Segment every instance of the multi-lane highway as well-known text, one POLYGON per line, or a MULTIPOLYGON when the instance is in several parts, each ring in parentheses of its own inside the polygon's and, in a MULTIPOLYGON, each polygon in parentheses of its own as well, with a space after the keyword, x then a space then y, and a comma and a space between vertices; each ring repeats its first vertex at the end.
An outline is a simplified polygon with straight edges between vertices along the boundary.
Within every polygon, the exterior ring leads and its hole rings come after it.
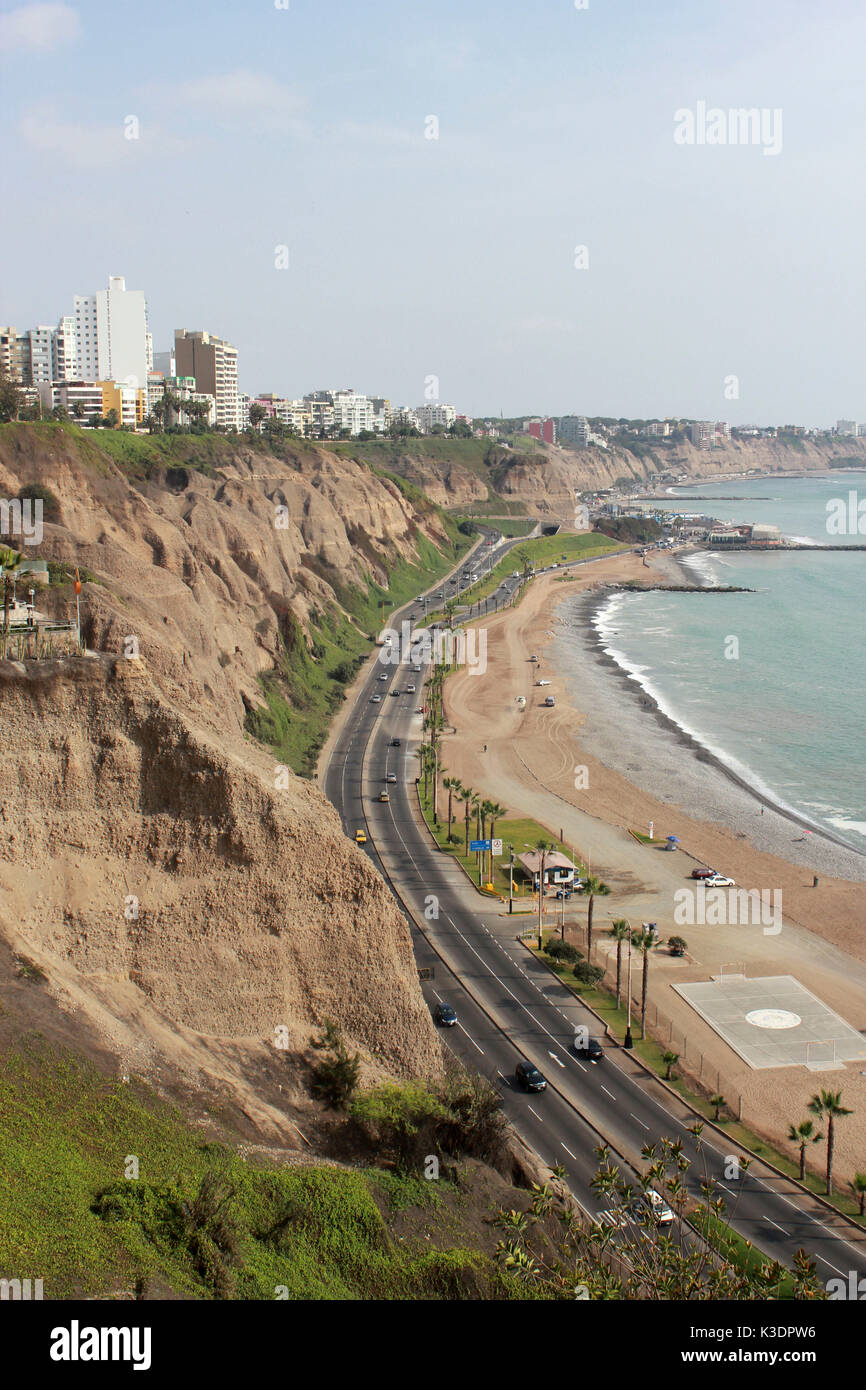
MULTIPOLYGON (((409 652, 399 666, 374 660, 327 763, 323 787, 341 815, 347 836, 363 828, 368 838, 364 850, 382 873, 410 923, 419 967, 432 967, 433 975, 422 986, 432 1009, 443 998, 456 1009, 459 1021, 445 1039, 467 1066, 484 1074, 502 1089, 504 1108, 517 1129, 546 1163, 563 1167, 575 1199, 592 1215, 604 1205, 589 1185, 599 1163, 594 1151, 603 1137, 626 1164, 641 1167, 641 1147, 664 1136, 680 1141, 692 1165, 687 1185, 696 1198, 705 1175, 715 1179, 726 1202, 728 1223, 762 1250, 790 1267, 800 1247, 816 1260, 821 1280, 866 1272, 866 1237, 843 1219, 759 1162, 737 1177, 731 1161, 737 1147, 707 1126, 700 1147, 690 1132, 696 1116, 628 1055, 604 1039, 598 1021, 518 940, 519 928, 530 920, 507 916, 507 905, 477 894, 459 867, 435 845, 417 810, 415 748, 422 738, 423 671, 414 673, 409 652), (524 1094, 513 1081, 516 1063, 526 1057, 546 1075, 549 1087, 542 1094, 524 1094), (605 1057, 595 1065, 575 1050, 574 1039, 579 1028, 604 1041, 605 1057), (387 789, 390 799, 380 803, 379 794, 387 789)), ((410 604, 390 621, 399 630, 401 620, 421 608, 410 604)))

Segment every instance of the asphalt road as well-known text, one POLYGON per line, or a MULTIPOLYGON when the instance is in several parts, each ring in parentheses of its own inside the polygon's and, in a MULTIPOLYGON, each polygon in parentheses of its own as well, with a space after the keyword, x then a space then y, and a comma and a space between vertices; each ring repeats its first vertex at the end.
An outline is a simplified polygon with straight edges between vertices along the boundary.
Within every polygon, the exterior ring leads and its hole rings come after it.
MULTIPOLYGON (((687 1183, 695 1198, 706 1175, 720 1183, 729 1224, 768 1255, 789 1266, 800 1247, 816 1260, 821 1279, 866 1273, 866 1237, 757 1161, 746 1174, 730 1177, 736 1147, 707 1126, 700 1147, 689 1131, 695 1116, 625 1052, 605 1040, 605 1059, 594 1065, 574 1050, 576 1028, 604 1040, 601 1025, 516 938, 521 926, 531 926, 533 918, 508 917, 505 905, 477 894, 460 868, 436 848, 417 811, 415 747, 422 738, 423 672, 375 661, 331 755, 323 788, 340 813, 348 836, 363 827, 369 838, 364 849, 389 884, 410 925, 419 967, 432 967, 434 977, 421 983, 431 1009, 443 998, 457 1010, 458 1026, 447 1030, 446 1041, 467 1066, 485 1075, 502 1090, 504 1108, 518 1131, 548 1165, 561 1164, 576 1200, 593 1216, 605 1205, 590 1189, 602 1135, 626 1165, 641 1166, 641 1147, 664 1136, 680 1141, 692 1164, 687 1183), (547 1091, 528 1095, 515 1084, 514 1069, 522 1057, 536 1064, 548 1079, 547 1091), (377 800, 386 788, 391 800, 377 800)), ((392 627, 419 608, 410 604, 390 621, 392 627)), ((499 602, 511 595, 500 589, 499 602)))

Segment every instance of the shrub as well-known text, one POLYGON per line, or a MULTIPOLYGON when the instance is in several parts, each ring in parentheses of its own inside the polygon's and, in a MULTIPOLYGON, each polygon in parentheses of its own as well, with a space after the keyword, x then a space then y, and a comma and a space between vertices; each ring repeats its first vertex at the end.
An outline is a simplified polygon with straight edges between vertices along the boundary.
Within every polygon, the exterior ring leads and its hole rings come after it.
POLYGON ((313 1094, 335 1109, 346 1109, 357 1087, 360 1064, 360 1054, 349 1055, 339 1029, 330 1021, 326 1019, 321 1035, 311 1040, 311 1046, 328 1054, 314 1067, 311 1087, 313 1094))
POLYGON ((571 963, 575 963, 583 959, 582 953, 572 944, 554 938, 549 940, 545 948, 545 953, 556 960, 571 963))
POLYGON ((592 965, 585 961, 580 961, 574 965, 574 973, 575 977, 579 983, 589 986, 596 984, 604 975, 604 970, 600 967, 592 965))
POLYGON ((402 1084, 386 1084, 364 1093, 353 1101, 351 1112, 356 1124, 367 1140, 393 1159, 399 1169, 404 1170, 417 1166, 422 1158, 434 1150, 438 1122, 449 1119, 445 1106, 420 1083, 410 1082, 402 1084))

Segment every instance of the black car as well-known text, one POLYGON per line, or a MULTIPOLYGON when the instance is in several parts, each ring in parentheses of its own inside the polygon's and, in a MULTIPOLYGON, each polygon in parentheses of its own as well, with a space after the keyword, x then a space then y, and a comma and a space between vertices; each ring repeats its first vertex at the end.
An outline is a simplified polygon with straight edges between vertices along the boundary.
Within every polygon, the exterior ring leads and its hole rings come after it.
POLYGON ((401 747, 401 740, 398 738, 393 738, 390 742, 390 747, 401 747))
POLYGON ((546 1089, 547 1083, 540 1071, 532 1064, 526 1061, 521 1061, 517 1066, 515 1072, 515 1078, 518 1084, 524 1089, 531 1092, 540 1092, 546 1089))
POLYGON ((597 1038, 584 1037, 583 1032, 576 1032, 573 1043, 574 1050, 579 1056, 583 1056, 595 1064, 604 1058, 604 1051, 602 1045, 597 1038))
POLYGON ((448 1027, 456 1025, 457 1021, 457 1015, 452 1006, 443 1001, 437 1005, 434 1015, 435 1020, 437 1024, 448 1027))

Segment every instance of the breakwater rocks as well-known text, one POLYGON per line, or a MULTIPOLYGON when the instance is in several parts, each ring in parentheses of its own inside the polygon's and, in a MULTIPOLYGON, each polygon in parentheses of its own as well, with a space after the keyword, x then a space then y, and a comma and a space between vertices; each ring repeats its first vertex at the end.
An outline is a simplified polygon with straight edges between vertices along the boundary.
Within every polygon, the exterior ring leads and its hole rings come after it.
POLYGON ((706 587, 694 584, 673 585, 669 584, 643 584, 637 581, 624 581, 609 585, 610 590, 622 590, 632 592, 645 592, 658 591, 680 593, 717 594, 744 593, 756 593, 756 589, 740 586, 718 586, 706 587))

